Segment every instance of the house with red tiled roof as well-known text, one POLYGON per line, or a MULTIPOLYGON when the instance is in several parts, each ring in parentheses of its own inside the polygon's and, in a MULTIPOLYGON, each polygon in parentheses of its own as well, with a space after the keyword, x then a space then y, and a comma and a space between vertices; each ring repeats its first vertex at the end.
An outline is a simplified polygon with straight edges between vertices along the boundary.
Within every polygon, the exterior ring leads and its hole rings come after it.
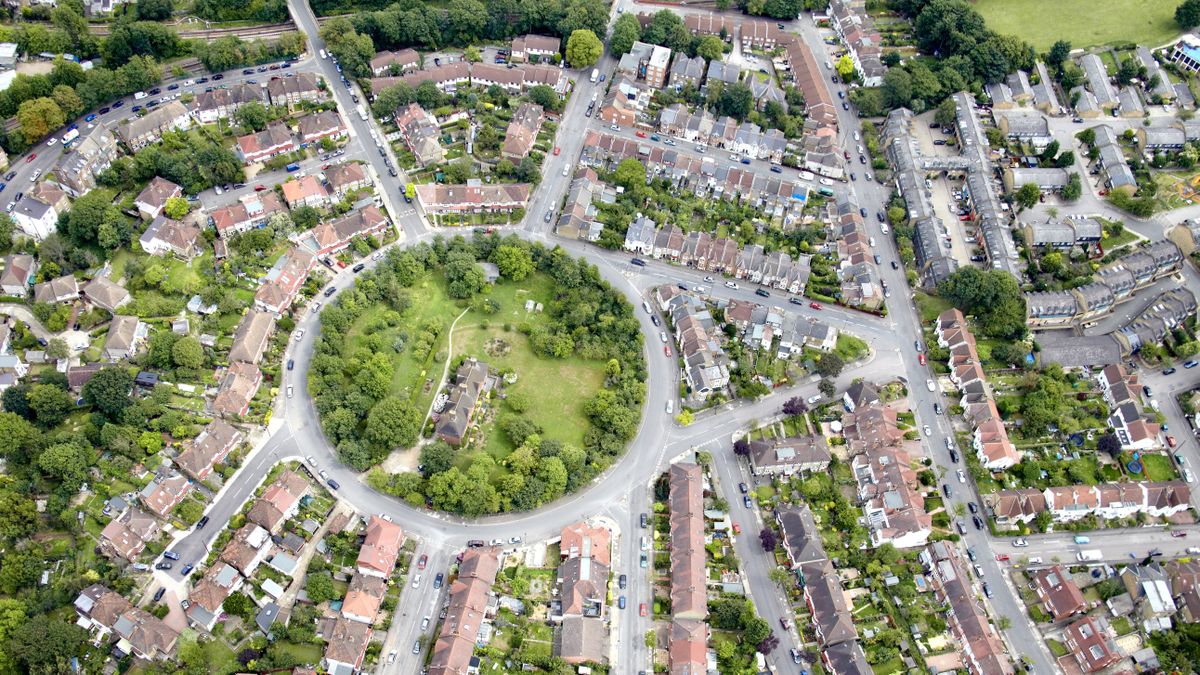
POLYGON ((386 579, 390 577, 404 541, 403 529, 398 525, 372 514, 367 526, 365 539, 358 556, 356 565, 360 574, 386 579))
POLYGON ((351 578, 347 592, 342 604, 341 615, 347 619, 370 625, 374 623, 384 596, 387 590, 387 581, 380 577, 358 573, 351 578))
POLYGON ((563 560, 575 557, 589 557, 605 565, 610 565, 611 533, 607 528, 592 526, 585 522, 581 521, 562 528, 560 539, 560 555, 563 560))
POLYGON ((102 553, 110 558, 119 557, 131 562, 143 551, 147 543, 157 537, 161 528, 155 519, 134 506, 108 523, 102 531, 99 545, 102 553))
POLYGON ((293 246, 282 256, 268 272, 264 282, 255 295, 255 307, 278 314, 285 312, 291 305, 315 263, 315 256, 310 252, 298 246, 293 246))
POLYGON ((506 213, 525 208, 530 195, 530 184, 520 184, 449 185, 429 183, 416 185, 416 194, 426 212, 437 215, 492 213, 506 213))
POLYGON ((305 478, 295 472, 289 470, 283 472, 264 492, 247 513, 247 520, 261 526, 273 534, 287 520, 298 512, 301 499, 308 494, 311 486, 305 478))
POLYGON ((282 186, 283 197, 288 207, 294 209, 300 206, 309 206, 315 208, 327 205, 330 201, 328 192, 315 175, 308 175, 295 180, 286 181, 282 186))
POLYGON ((363 623, 339 616, 322 619, 320 635, 326 642, 323 660, 324 668, 331 673, 352 673, 359 672, 369 645, 372 632, 371 627, 363 623))
POLYGON ((370 237, 383 238, 391 224, 376 205, 371 205, 331 222, 320 224, 299 237, 299 243, 317 255, 329 255, 347 248, 355 237, 370 237))
POLYGON ((1044 610, 1056 621, 1060 621, 1072 615, 1087 611, 1087 604, 1078 586, 1071 578, 1070 574, 1060 565, 1053 566, 1034 572, 1032 584, 1044 610))
POLYGON ((289 128, 280 122, 272 122, 262 131, 238 137, 236 141, 236 151, 239 158, 244 164, 252 164, 265 161, 275 156, 295 151, 299 148, 289 128))
POLYGON ((449 595, 438 638, 434 645, 428 665, 428 675, 465 675, 470 672, 473 654, 482 627, 488 616, 489 598, 499 565, 499 550, 494 547, 468 548, 464 553, 459 569, 459 576, 450 584, 449 595))
POLYGON ((222 462, 243 438, 242 433, 221 419, 214 419, 201 432, 197 437, 183 443, 184 449, 173 460, 176 467, 197 480, 204 481, 210 476, 215 465, 222 462))
POLYGON ((211 409, 214 414, 222 416, 234 416, 243 417, 248 414, 250 403, 257 391, 262 379, 262 373, 257 366, 243 362, 233 362, 227 369, 211 405, 211 409))
POLYGON ((1014 526, 1020 523, 1030 523, 1036 518, 1037 514, 1047 510, 1046 498, 1043 492, 1032 488, 1025 488, 1016 490, 1003 490, 983 496, 985 506, 991 514, 998 526, 1014 526))
POLYGON ((271 216, 277 213, 286 213, 286 208, 277 194, 273 191, 250 192, 240 197, 237 203, 218 208, 209 213, 209 223, 213 225, 219 236, 225 238, 264 225, 271 216))
POLYGON ((149 482, 139 494, 141 500, 148 510, 165 519, 169 517, 172 510, 185 498, 192 488, 190 481, 178 473, 149 482))
POLYGON ((1074 657, 1081 671, 1085 673, 1096 673, 1121 660, 1122 654, 1113 637, 1107 621, 1102 617, 1087 616, 1067 627, 1063 633, 1066 645, 1074 657))

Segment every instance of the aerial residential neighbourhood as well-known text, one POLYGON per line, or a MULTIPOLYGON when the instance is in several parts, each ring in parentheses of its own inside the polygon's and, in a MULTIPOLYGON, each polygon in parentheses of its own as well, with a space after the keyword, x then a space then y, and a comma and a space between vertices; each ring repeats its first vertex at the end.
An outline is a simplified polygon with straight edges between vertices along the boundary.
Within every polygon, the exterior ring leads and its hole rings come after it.
POLYGON ((0 30, 0 617, 0 664, 11 673, 484 675, 489 673, 727 675, 1200 673, 1200 338, 1196 337, 1200 278, 1200 0, 782 0, 738 3, 655 0, 177 2, 173 0, 40 1, 9 4, 0 30))

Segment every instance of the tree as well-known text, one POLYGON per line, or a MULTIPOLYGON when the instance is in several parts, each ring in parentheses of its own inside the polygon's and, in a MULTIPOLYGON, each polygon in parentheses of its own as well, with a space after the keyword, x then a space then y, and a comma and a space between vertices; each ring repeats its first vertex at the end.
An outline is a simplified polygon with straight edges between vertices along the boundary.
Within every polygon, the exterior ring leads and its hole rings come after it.
POLYGON ((684 409, 675 418, 678 424, 685 427, 690 426, 694 421, 694 414, 691 410, 684 409))
POLYGON ((834 352, 829 352, 822 355, 816 365, 817 373, 824 378, 835 378, 841 372, 844 367, 844 362, 840 356, 834 352))
POLYGON ((556 92, 550 87, 546 85, 536 85, 528 90, 528 95, 533 103, 540 105, 546 110, 555 111, 561 107, 562 100, 556 92))
POLYGON ((329 572, 319 572, 321 573, 309 574, 306 581, 306 592, 309 598, 314 604, 318 604, 337 599, 338 597, 335 585, 329 572))
MULTIPOLYGON (((257 101, 250 101, 239 106, 234 113, 234 119, 240 126, 257 132, 265 129, 270 119, 270 114, 266 107, 261 103, 257 101)), ((390 112, 395 112, 394 106, 390 112)))
POLYGON ((387 397, 372 407, 367 417, 365 433, 366 438, 378 447, 389 451, 397 447, 407 447, 415 443, 421 420, 420 415, 411 402, 394 397, 387 397))
POLYGON ((68 623, 45 614, 37 614, 27 622, 14 629, 5 646, 5 650, 10 657, 25 666, 26 672, 52 673, 71 671, 70 661, 81 649, 87 637, 87 632, 73 623, 68 623))
POLYGON ((84 401, 111 420, 119 420, 126 409, 132 402, 130 398, 134 383, 133 378, 126 369, 116 366, 108 366, 99 371, 82 387, 82 397, 84 401))
POLYGON ((633 43, 641 39, 641 29, 639 21, 633 13, 623 13, 618 18, 613 27, 609 43, 609 51, 615 58, 627 53, 631 50, 633 43))
POLYGON ((840 57, 835 64, 835 68, 841 80, 845 82, 850 82, 854 79, 856 71, 854 63, 848 54, 840 57))
POLYGON ((773 632, 756 645, 756 650, 763 654, 770 654, 779 644, 780 640, 773 632))
POLYGON ((66 115, 54 99, 47 97, 42 97, 23 101, 18 108, 17 117, 21 132, 27 142, 32 144, 42 139, 52 131, 62 126, 66 120, 66 115))
POLYGON ((818 389, 825 398, 831 398, 836 392, 836 384, 831 380, 822 378, 818 384, 818 389))
POLYGON ((47 384, 36 384, 31 387, 28 397, 30 409, 34 412, 38 425, 48 429, 58 425, 74 407, 74 401, 70 394, 59 387, 47 384))
POLYGON ((205 358, 203 348, 198 339, 191 336, 183 336, 172 346, 172 358, 176 366, 195 370, 203 367, 205 358))
MULTIPOLYGON (((725 43, 717 36, 709 35, 702 38, 698 43, 696 49, 696 55, 702 58, 707 62, 721 59, 724 54, 725 43)), ((635 18, 634 23, 638 23, 635 18)))
POLYGON ((774 531, 768 527, 763 527, 760 532, 760 542, 764 551, 767 552, 772 552, 776 549, 777 543, 777 538, 774 531))
POLYGON ((502 276, 513 281, 522 281, 530 274, 535 271, 535 267, 531 251, 525 246, 505 244, 497 247, 493 255, 493 260, 499 269, 502 276))
POLYGON ((60 443, 47 448, 38 458, 38 466, 46 473, 59 479, 71 490, 77 489, 86 477, 86 472, 91 461, 92 450, 73 443, 60 443))
POLYGON ((935 114, 935 122, 943 127, 947 127, 953 125, 956 119, 957 111, 957 107, 953 98, 948 97, 940 103, 935 114))
POLYGON ((453 464, 455 457, 454 449, 443 441, 438 441, 422 447, 419 459, 422 473, 427 477, 447 471, 453 464))
POLYGON ((222 609, 227 613, 239 617, 248 622, 254 618, 255 610, 255 605, 253 601, 243 593, 239 592, 234 592, 225 598, 222 604, 222 609))
POLYGON ((70 349, 65 339, 61 338, 52 338, 46 346, 45 351, 47 357, 57 360, 68 357, 70 353, 70 349))
POLYGON ((1038 203, 1040 196, 1040 191, 1037 183, 1027 183, 1019 188, 1014 194, 1014 201, 1019 205, 1025 208, 1032 208, 1038 203))
POLYGON ((580 29, 571 33, 566 45, 566 60, 573 68, 583 68, 590 67, 597 63, 603 53, 603 45, 594 32, 586 29, 580 29))
POLYGON ((1051 47, 1046 57, 1047 64, 1057 69, 1061 67, 1064 62, 1066 62, 1069 57, 1071 49, 1071 42, 1064 40, 1057 40, 1051 47))
POLYGON ((136 6, 138 19, 144 21, 161 21, 170 17, 173 11, 172 0, 138 0, 136 6))
POLYGON ((1174 17, 1178 25, 1184 30, 1189 30, 1200 25, 1200 0, 1186 0, 1177 6, 1174 17))
POLYGON ((628 158, 622 160, 617 166, 614 172, 614 182, 618 185, 630 191, 645 188, 646 184, 646 169, 644 164, 635 158, 628 158))
POLYGON ((165 213, 168 218, 179 220, 183 218, 188 213, 189 205, 186 199, 182 197, 170 197, 167 201, 164 208, 165 213))
POLYGON ((1097 440, 1097 450, 1109 454, 1114 458, 1118 457, 1121 451, 1121 443, 1118 437, 1112 433, 1107 433, 1100 436, 1097 440))
POLYGON ((1080 175, 1076 172, 1072 172, 1067 185, 1063 189, 1061 195, 1066 201, 1074 201, 1079 199, 1082 193, 1082 185, 1080 175))
POLYGON ((741 438, 734 442, 733 448, 735 455, 742 456, 748 456, 750 453, 750 446, 749 441, 744 438, 741 438))
POLYGON ((723 87, 714 107, 716 112, 720 115, 727 115, 740 121, 746 119, 753 107, 753 94, 747 85, 739 82, 723 87))
POLYGON ((791 416, 796 416, 801 415, 808 411, 808 406, 803 397, 797 396, 787 400, 782 407, 783 414, 791 416))
POLYGON ((1001 270, 983 270, 973 266, 959 269, 938 285, 939 293, 966 314, 974 314, 984 333, 989 336, 1013 339, 1022 337, 1025 332, 1025 299, 1014 277, 1001 270))
POLYGON ((880 89, 883 100, 883 105, 888 108, 895 108, 907 106, 912 98, 912 80, 910 75, 902 68, 889 69, 885 75, 880 89))

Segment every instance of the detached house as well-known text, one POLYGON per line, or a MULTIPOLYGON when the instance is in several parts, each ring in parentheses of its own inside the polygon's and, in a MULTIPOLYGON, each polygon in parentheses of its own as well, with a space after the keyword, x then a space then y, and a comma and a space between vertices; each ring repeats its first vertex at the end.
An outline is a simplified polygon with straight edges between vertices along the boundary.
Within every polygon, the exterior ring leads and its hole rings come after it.
POLYGON ((25 298, 28 294, 33 281, 36 276, 38 265, 33 256, 22 254, 14 254, 4 258, 4 269, 0 277, 0 290, 4 295, 17 298, 25 298))
POLYGON ((137 196, 134 203, 141 215, 148 220, 152 220, 162 214, 168 200, 174 197, 181 197, 183 193, 182 187, 156 175, 143 190, 137 196))
POLYGON ((357 559, 358 574, 386 579, 390 578, 404 540, 404 534, 400 526, 372 514, 367 526, 365 539, 357 559))
POLYGON ((182 222, 160 215, 154 218, 138 241, 145 252, 151 255, 161 256, 170 254, 184 260, 190 260, 200 253, 198 242, 201 238, 200 228, 194 221, 182 222))
POLYGON ((135 316, 115 315, 111 321, 103 348, 103 352, 106 358, 111 361, 119 361, 127 359, 133 356, 147 336, 148 327, 135 316))
POLYGON ((111 558, 117 557, 133 562, 145 547, 147 542, 156 538, 160 531, 160 526, 154 518, 133 506, 108 523, 102 531, 99 545, 102 553, 111 558))
POLYGON ((106 277, 98 276, 83 287, 82 294, 92 304, 114 313, 121 307, 130 302, 131 297, 127 290, 106 277))

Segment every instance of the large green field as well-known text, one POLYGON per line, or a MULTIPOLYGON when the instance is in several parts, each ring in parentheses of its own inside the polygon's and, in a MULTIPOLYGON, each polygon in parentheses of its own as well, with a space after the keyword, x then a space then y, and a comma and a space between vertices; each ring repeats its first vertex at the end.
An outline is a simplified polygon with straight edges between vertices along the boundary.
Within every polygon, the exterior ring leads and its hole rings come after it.
POLYGON ((1124 42, 1133 42, 1155 47, 1169 42, 1181 33, 1173 17, 1178 0, 1034 0, 975 0, 974 6, 986 20, 988 28, 1002 34, 1014 35, 1030 43, 1040 52, 1046 51, 1056 40, 1066 39, 1076 48, 1124 42))
MULTIPOLYGON (((364 335, 381 333, 384 345, 389 345, 401 334, 415 335, 421 325, 430 320, 441 321, 445 327, 432 353, 444 353, 452 360, 459 356, 473 356, 487 363, 494 370, 511 369, 519 376, 516 384, 504 388, 507 393, 520 393, 528 398, 530 405, 524 416, 544 429, 543 437, 582 447, 584 433, 590 427, 583 410, 584 405, 604 384, 604 363, 587 361, 576 356, 565 359, 549 359, 535 355, 527 337, 516 329, 523 323, 536 325, 547 321, 545 313, 526 313, 525 306, 527 299, 548 306, 555 294, 550 277, 536 273, 518 284, 502 280, 492 287, 488 295, 501 308, 491 316, 470 309, 455 322, 463 310, 446 292, 444 280, 440 274, 430 274, 411 289, 412 304, 397 327, 384 328, 381 318, 386 309, 381 305, 367 310, 355 323, 347 338, 353 342, 361 341, 364 335)), ((393 391, 402 397, 411 397, 420 412, 426 412, 435 394, 444 363, 431 358, 418 362, 408 348, 393 354, 393 391), (426 390, 426 380, 434 384, 426 390)), ((475 451, 485 451, 500 461, 514 448, 489 419, 482 427, 484 443, 475 451)), ((474 452, 459 453, 459 464, 467 467, 474 452)))

